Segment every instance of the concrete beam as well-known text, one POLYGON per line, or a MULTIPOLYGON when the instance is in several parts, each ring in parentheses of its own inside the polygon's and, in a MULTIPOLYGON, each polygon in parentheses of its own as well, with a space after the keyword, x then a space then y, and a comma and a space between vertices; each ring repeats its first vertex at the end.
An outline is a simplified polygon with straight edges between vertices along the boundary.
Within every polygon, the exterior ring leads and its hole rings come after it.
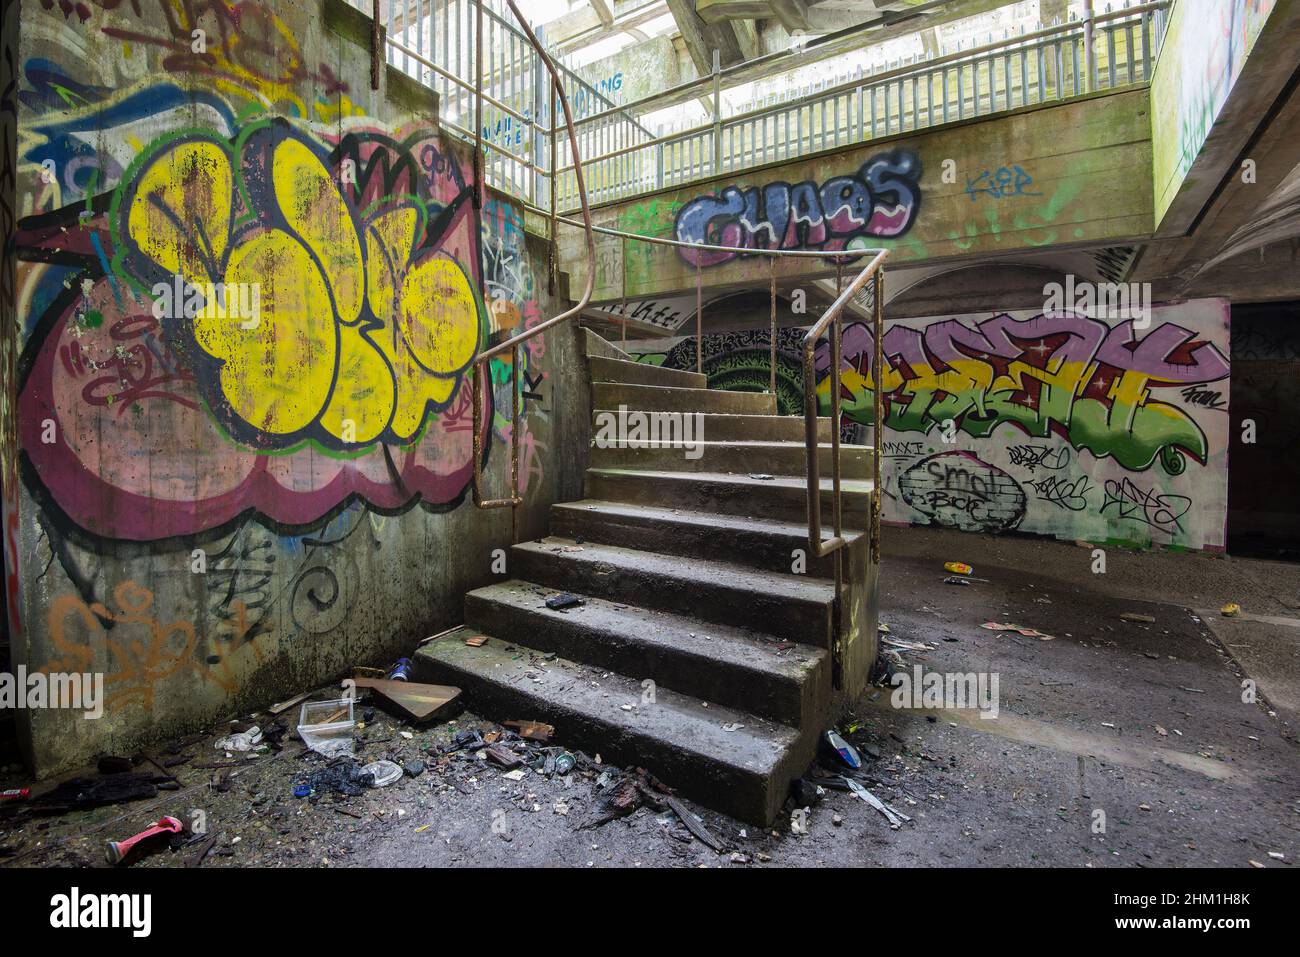
POLYGON ((722 66, 730 66, 749 59, 734 26, 728 22, 709 24, 700 18, 695 9, 693 0, 666 0, 694 65, 701 76, 712 73, 713 50, 720 50, 722 66))

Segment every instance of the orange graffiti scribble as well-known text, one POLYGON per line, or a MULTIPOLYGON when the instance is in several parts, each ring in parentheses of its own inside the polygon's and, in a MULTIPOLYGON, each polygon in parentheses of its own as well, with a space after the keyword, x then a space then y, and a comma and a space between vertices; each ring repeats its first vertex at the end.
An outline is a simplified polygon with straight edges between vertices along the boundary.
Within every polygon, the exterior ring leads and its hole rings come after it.
MULTIPOLYGON (((225 654, 217 663, 221 668, 205 667, 196 655, 198 640, 194 623, 185 620, 163 621, 150 611, 154 602, 154 592, 130 579, 119 584, 114 591, 115 610, 99 602, 87 603, 75 595, 61 596, 52 603, 49 614, 50 642, 59 657, 51 659, 40 669, 41 673, 64 672, 89 673, 98 648, 105 648, 113 662, 105 678, 105 707, 133 704, 152 711, 158 684, 184 671, 191 671, 216 684, 223 692, 230 693, 238 687, 225 654), (70 634, 67 622, 80 618, 86 632, 84 642, 70 634), (103 623, 113 622, 111 631, 103 623)), ((233 647, 238 645, 251 628, 243 602, 232 602, 233 647)), ((255 644, 253 651, 259 663, 263 657, 255 644)))

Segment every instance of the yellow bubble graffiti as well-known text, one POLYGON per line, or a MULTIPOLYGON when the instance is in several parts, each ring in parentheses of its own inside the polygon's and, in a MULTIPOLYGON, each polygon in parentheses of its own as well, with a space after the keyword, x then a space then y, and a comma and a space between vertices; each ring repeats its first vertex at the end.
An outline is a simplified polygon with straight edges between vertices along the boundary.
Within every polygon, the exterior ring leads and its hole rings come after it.
POLYGON ((427 222, 423 207, 411 200, 360 220, 316 152, 302 140, 289 136, 274 143, 264 173, 256 162, 236 170, 225 147, 213 141, 192 141, 166 146, 143 167, 127 216, 127 233, 137 249, 166 270, 196 284, 224 282, 228 289, 258 287, 258 315, 233 317, 220 310, 203 311, 188 320, 197 347, 219 363, 216 376, 221 401, 236 418, 267 437, 286 438, 318 430, 345 447, 359 447, 379 440, 407 442, 419 435, 429 407, 447 404, 479 347, 481 309, 471 280, 463 266, 439 250, 418 249, 427 222), (239 195, 268 196, 272 209, 258 211, 259 225, 234 233, 233 214, 239 195), (268 177, 270 189, 239 188, 240 173, 268 177))

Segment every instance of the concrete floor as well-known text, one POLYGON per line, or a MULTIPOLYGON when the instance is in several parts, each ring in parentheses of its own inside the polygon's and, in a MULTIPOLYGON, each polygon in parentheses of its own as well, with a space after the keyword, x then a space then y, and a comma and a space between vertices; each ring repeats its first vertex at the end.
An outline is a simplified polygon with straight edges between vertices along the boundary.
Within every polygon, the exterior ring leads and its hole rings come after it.
MULTIPOLYGON (((671 817, 643 808, 628 817, 591 828, 601 800, 595 775, 513 781, 470 757, 333 807, 328 800, 313 806, 292 797, 290 779, 301 767, 298 742, 238 770, 222 793, 208 786, 213 772, 179 768, 182 791, 148 802, 0 828, 1 859, 17 866, 103 866, 103 841, 132 834, 163 814, 202 809, 220 837, 204 866, 425 865, 692 866, 945 866, 1293 866, 1300 849, 1300 772, 1297 700, 1300 674, 1300 571, 1296 565, 1197 554, 1106 552, 1106 573, 1094 575, 1092 550, 1070 543, 978 536, 932 529, 886 529, 881 618, 890 625, 889 639, 928 648, 900 652, 896 668, 998 674, 1000 715, 987 721, 971 710, 894 710, 888 689, 877 689, 857 706, 855 739, 880 755, 869 764, 869 787, 914 821, 892 830, 882 815, 847 793, 831 791, 809 807, 805 830, 784 819, 765 832, 696 807, 704 824, 727 845, 722 855, 691 838, 671 817), (962 587, 943 584, 945 560, 967 561, 986 582, 962 587), (1054 636, 1050 641, 979 628, 988 620, 1024 625, 1054 636), (1228 620, 1211 611, 1232 600, 1244 614, 1228 620), (1243 702, 1243 677, 1258 684, 1259 701, 1243 702), (1125 612, 1151 616, 1153 623, 1124 621, 1125 612)), ((365 756, 412 756, 467 727, 492 727, 470 715, 402 737, 403 724, 380 715, 366 730, 365 756)), ((138 861, 138 867, 179 866, 188 854, 161 851, 138 861)))

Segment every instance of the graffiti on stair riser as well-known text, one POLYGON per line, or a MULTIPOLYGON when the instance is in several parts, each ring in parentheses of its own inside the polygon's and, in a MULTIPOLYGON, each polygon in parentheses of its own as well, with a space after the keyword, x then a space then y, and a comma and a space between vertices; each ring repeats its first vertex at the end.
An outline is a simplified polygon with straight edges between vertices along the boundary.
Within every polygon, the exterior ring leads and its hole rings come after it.
MULTIPOLYGON (((833 251, 869 247, 873 239, 899 238, 909 230, 919 212, 921 201, 921 161, 914 151, 900 148, 873 156, 854 173, 833 177, 821 183, 809 180, 795 184, 779 181, 751 187, 726 186, 716 195, 698 196, 677 210, 674 237, 681 242, 760 249, 833 251)), ((681 258, 691 266, 712 267, 747 254, 723 251, 697 251, 679 247, 681 258)))

